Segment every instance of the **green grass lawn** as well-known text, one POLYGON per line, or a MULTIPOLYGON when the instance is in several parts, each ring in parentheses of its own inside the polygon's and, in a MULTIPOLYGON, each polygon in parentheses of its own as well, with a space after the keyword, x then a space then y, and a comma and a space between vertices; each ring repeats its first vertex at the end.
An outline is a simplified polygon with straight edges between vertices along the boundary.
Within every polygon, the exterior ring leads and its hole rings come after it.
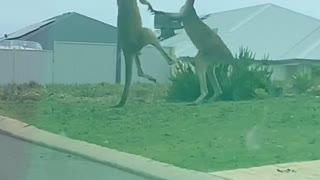
POLYGON ((160 161, 173 164, 177 166, 207 172, 295 161, 314 160, 320 159, 320 100, 313 97, 304 96, 291 98, 277 98, 258 101, 224 102, 209 103, 200 106, 192 107, 176 103, 168 103, 163 100, 164 91, 156 91, 157 85, 152 85, 143 87, 137 86, 133 88, 128 104, 123 109, 110 109, 109 107, 119 100, 121 88, 106 85, 98 88, 80 86, 66 87, 52 86, 41 96, 40 100, 0 100, 0 114, 20 119, 34 125, 39 128, 58 134, 63 133, 71 138, 82 140, 104 146, 154 159, 160 161))

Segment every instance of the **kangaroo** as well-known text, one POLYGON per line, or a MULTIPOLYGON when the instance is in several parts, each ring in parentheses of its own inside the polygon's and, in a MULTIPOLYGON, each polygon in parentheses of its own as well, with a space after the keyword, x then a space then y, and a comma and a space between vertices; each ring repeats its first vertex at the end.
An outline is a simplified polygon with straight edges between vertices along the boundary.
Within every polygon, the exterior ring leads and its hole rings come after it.
MULTIPOLYGON (((155 82, 157 81, 149 75, 145 74, 142 69, 140 61, 139 56, 141 49, 147 45, 151 45, 155 47, 161 54, 166 60, 169 65, 176 63, 164 50, 160 44, 158 39, 155 35, 150 29, 143 27, 138 5, 136 0, 117 0, 118 9, 117 24, 117 36, 120 49, 121 49, 124 55, 125 63, 125 83, 124 88, 120 102, 116 105, 111 107, 116 108, 123 107, 126 103, 129 94, 129 90, 132 80, 132 71, 133 61, 134 59, 137 66, 138 74, 141 77, 143 77, 155 82)), ((141 3, 150 7, 150 3, 146 0, 140 0, 140 4, 141 3)))
POLYGON ((200 85, 200 89, 201 95, 194 101, 188 105, 198 105, 204 101, 208 94, 208 90, 206 76, 207 75, 214 92, 213 97, 215 101, 222 93, 222 91, 216 76, 215 70, 216 64, 221 64, 234 65, 235 59, 233 55, 221 38, 219 37, 217 33, 208 26, 200 19, 195 10, 194 5, 195 0, 186 0, 185 4, 181 8, 179 13, 171 13, 155 10, 149 3, 148 5, 149 11, 153 13, 160 13, 170 17, 174 19, 178 19, 182 21, 185 30, 189 38, 194 45, 198 51, 195 57, 187 58, 193 62, 195 66, 195 70, 199 80, 200 85))

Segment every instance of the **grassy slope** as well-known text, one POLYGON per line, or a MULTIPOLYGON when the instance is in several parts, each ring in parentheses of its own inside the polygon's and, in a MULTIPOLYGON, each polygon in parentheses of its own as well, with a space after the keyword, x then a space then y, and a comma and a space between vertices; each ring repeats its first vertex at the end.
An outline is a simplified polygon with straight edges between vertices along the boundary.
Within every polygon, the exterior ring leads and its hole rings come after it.
MULTIPOLYGON (((211 103, 196 107, 188 107, 183 104, 170 104, 160 101, 149 101, 144 98, 132 98, 126 107, 122 109, 111 109, 107 108, 117 100, 104 97, 84 98, 67 96, 63 97, 45 97, 41 102, 34 101, 19 103, 0 101, 0 114, 7 115, 11 117, 22 119, 40 128, 56 133, 64 133, 69 137, 86 141, 147 157, 179 166, 202 171, 213 171, 246 167, 275 163, 295 161, 320 159, 320 119, 320 100, 311 97, 289 98, 283 98, 260 101, 236 102, 225 102, 211 103)), ((132 97, 137 97, 139 93, 135 93, 132 97)))

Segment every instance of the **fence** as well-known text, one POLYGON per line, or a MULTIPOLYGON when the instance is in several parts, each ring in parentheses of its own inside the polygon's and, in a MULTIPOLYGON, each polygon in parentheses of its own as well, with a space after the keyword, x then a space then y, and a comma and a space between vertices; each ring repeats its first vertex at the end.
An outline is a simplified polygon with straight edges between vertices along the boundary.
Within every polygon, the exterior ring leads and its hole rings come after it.
MULTIPOLYGON (((111 83, 115 83, 116 75, 116 44, 79 43, 69 42, 55 42, 53 51, 32 50, 24 50, 0 49, 0 84, 16 83, 18 84, 33 81, 43 84, 57 83, 70 84, 76 83, 80 84, 87 83, 98 83, 102 82, 111 83)), ((166 61, 154 47, 149 46, 142 49, 140 57, 144 72, 156 78, 159 83, 170 83, 169 78, 173 72, 168 65, 166 61)), ((283 65, 273 65, 272 68, 274 71, 272 78, 274 80, 285 80, 290 78, 293 73, 293 68, 298 68, 298 65, 293 65, 285 64, 283 65)), ((152 83, 148 80, 137 76, 137 69, 134 63, 133 70, 133 82, 141 82, 152 83)), ((121 82, 123 85, 125 75, 124 62, 124 58, 122 54, 121 82)), ((169 55, 173 56, 173 48, 167 47, 163 47, 169 55)), ((310 71, 311 66, 303 66, 305 71, 310 71)))
POLYGON ((19 84, 27 82, 32 81, 38 82, 43 84, 52 82, 52 67, 53 55, 52 51, 41 51, 37 50, 33 51, 25 50, 18 50, 0 49, 0 84, 15 83, 19 84))
MULTIPOLYGON (((85 83, 98 83, 102 82, 111 83, 115 83, 116 69, 116 44, 110 44, 83 43, 65 42, 55 42, 53 51, 46 51, 10 50, 0 50, 0 84, 15 83, 23 83, 33 81, 43 84, 56 83, 71 84, 76 83, 80 84, 85 83)), ((166 61, 154 47, 145 47, 141 52, 141 56, 140 56, 142 67, 146 74, 148 74, 156 78, 161 83, 169 82, 170 73, 170 69, 166 61)), ((136 65, 133 68, 133 82, 151 82, 143 78, 138 77, 136 65)), ((125 75, 124 66, 124 58, 122 55, 122 63, 121 78, 123 84, 125 75)), ((172 54, 172 48, 165 47, 164 49, 167 53, 172 54)))

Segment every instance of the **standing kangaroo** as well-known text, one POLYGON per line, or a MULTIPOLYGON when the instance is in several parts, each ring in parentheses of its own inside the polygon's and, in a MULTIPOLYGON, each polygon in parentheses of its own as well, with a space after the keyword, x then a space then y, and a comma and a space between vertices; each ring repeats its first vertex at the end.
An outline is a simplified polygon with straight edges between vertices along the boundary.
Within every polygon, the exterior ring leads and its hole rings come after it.
MULTIPOLYGON (((132 80, 132 68, 134 59, 137 66, 139 76, 143 77, 155 82, 156 80, 152 77, 144 73, 142 69, 140 61, 139 56, 141 49, 147 45, 151 45, 155 47, 167 61, 168 64, 171 65, 175 63, 171 57, 166 53, 159 43, 158 39, 155 35, 150 29, 142 27, 142 22, 140 14, 138 5, 137 4, 137 0, 117 0, 118 10, 117 24, 118 40, 120 47, 123 52, 125 61, 125 85, 120 102, 116 105, 112 107, 116 108, 123 107, 127 100, 129 93, 129 88, 131 84, 132 80)), ((140 3, 148 5, 150 9, 150 3, 146 0, 140 0, 140 3)))
POLYGON ((199 18, 194 7, 195 0, 187 0, 183 6, 178 14, 164 12, 155 10, 148 3, 149 9, 152 13, 160 13, 170 17, 174 19, 180 19, 189 38, 198 50, 198 51, 195 57, 187 58, 195 64, 195 70, 199 80, 201 93, 199 97, 192 103, 189 105, 196 105, 202 103, 208 94, 208 90, 206 78, 207 74, 210 81, 214 91, 214 95, 213 98, 215 99, 221 95, 222 91, 216 76, 215 70, 216 64, 225 64, 230 65, 234 64, 234 58, 231 52, 219 36, 208 26, 199 18))

